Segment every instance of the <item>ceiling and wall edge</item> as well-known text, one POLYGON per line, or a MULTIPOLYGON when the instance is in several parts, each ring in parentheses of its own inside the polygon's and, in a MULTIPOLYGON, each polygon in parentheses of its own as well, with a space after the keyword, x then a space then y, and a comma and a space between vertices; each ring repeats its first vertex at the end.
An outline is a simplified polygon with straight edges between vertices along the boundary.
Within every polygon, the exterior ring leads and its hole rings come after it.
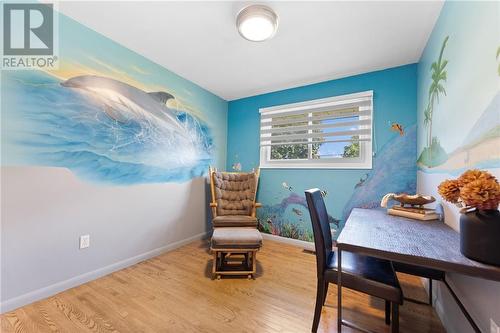
POLYGON ((444 2, 362 3, 318 2, 314 7, 304 2, 265 2, 277 12, 281 22, 277 34, 270 40, 260 43, 250 42, 239 36, 235 24, 236 13, 246 4, 239 2, 211 2, 203 6, 190 2, 154 2, 145 6, 137 2, 126 2, 118 8, 111 2, 92 3, 92 13, 85 2, 60 2, 59 11, 107 37, 138 53, 227 101, 234 100, 401 66, 418 62, 439 15, 444 2), (134 26, 137 17, 149 17, 148 21, 134 26), (108 18, 110 11, 117 17, 111 23, 108 18), (354 20, 358 23, 354 26, 350 23, 354 20))

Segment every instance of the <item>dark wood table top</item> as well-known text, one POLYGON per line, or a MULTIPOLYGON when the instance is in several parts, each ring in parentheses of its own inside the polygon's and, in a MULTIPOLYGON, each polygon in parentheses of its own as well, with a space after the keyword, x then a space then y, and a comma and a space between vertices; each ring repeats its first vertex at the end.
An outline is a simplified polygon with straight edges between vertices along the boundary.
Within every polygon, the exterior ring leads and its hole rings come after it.
POLYGON ((460 251, 460 234, 441 221, 421 221, 389 215, 382 209, 361 209, 355 208, 351 213, 342 231, 337 240, 337 246, 340 250, 359 253, 375 257, 433 268, 449 272, 454 272, 496 281, 500 281, 500 267, 485 264, 466 258, 460 251))

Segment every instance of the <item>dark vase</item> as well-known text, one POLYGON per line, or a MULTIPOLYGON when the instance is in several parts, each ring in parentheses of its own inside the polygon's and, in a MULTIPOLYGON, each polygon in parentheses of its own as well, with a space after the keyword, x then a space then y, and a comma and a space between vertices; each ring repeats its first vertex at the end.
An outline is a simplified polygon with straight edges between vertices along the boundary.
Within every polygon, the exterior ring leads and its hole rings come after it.
POLYGON ((497 210, 477 210, 466 214, 462 214, 460 218, 460 240, 461 252, 467 257, 474 260, 489 264, 500 266, 500 212, 497 210))

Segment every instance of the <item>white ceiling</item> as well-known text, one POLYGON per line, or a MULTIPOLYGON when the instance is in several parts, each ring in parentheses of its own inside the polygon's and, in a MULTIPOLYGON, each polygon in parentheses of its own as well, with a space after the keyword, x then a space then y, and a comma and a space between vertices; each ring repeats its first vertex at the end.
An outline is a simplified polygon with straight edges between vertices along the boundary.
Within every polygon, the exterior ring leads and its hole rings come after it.
POLYGON ((443 1, 386 2, 371 1, 361 2, 267 2, 279 15, 279 27, 274 39, 261 43, 249 42, 240 37, 235 26, 235 16, 248 2, 112 2, 59 2, 59 10, 65 14, 225 99, 230 100, 356 74, 417 62, 422 52, 443 5, 443 1))

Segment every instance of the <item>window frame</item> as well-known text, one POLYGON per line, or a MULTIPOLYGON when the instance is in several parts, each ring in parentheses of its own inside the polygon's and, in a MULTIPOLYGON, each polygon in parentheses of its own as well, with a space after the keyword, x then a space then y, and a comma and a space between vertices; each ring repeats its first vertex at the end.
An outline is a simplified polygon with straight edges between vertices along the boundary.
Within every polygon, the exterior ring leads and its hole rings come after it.
MULTIPOLYGON (((259 142, 260 158, 259 167, 263 169, 368 169, 372 169, 373 163, 373 143, 374 139, 373 120, 374 116, 373 90, 318 99, 258 109, 260 114, 267 114, 275 112, 283 112, 286 110, 298 108, 314 108, 331 105, 346 100, 362 98, 371 98, 371 116, 364 116, 370 118, 370 141, 359 141, 360 147, 360 156, 356 158, 335 158, 313 159, 311 155, 312 153, 312 145, 308 143, 308 159, 291 159, 275 160, 271 159, 271 146, 261 146, 261 130, 259 125, 259 142)), ((311 120, 308 120, 308 125, 312 125, 311 120)), ((313 114, 309 113, 308 118, 313 114)), ((307 113, 306 109, 303 113, 307 113)), ((361 121, 363 116, 360 116, 361 121)))

